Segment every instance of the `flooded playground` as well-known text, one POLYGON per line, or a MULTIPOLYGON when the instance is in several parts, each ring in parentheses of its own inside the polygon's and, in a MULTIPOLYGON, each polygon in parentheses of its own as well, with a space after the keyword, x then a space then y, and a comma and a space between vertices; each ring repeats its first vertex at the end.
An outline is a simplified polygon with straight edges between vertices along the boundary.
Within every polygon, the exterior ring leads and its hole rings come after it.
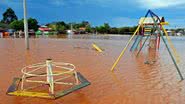
MULTIPOLYGON (((1 59, 0 64, 0 104, 70 104, 184 104, 185 100, 185 80, 181 81, 179 76, 166 48, 163 42, 162 42, 159 50, 150 49, 146 44, 144 48, 138 57, 136 57, 136 53, 128 50, 126 52, 116 67, 114 72, 110 71, 113 64, 116 59, 124 47, 130 36, 114 36, 110 35, 100 36, 94 36, 90 35, 88 36, 83 35, 79 36, 74 36, 54 37, 30 38, 30 49, 29 51, 25 49, 24 40, 23 38, 0 38, 0 55, 1 59), (45 61, 45 60, 49 58, 61 62, 67 62, 71 63, 75 65, 77 70, 85 76, 91 83, 91 85, 60 98, 55 100, 42 99, 38 98, 27 97, 9 96, 5 94, 14 77, 21 77, 21 68, 28 65, 45 61), (92 43, 95 43, 104 50, 103 54, 98 52, 92 48, 92 43), (147 61, 151 61, 151 64, 146 64, 147 61)), ((178 52, 180 56, 179 68, 185 78, 185 54, 184 56, 185 50, 184 46, 185 42, 185 37, 171 37, 172 41, 178 52)))

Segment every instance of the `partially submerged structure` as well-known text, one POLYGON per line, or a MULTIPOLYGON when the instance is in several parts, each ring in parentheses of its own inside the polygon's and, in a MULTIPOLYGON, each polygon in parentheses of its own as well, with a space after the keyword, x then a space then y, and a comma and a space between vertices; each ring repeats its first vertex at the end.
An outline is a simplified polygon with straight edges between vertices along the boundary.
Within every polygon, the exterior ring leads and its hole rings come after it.
POLYGON ((179 63, 179 57, 174 46, 171 41, 165 28, 164 29, 164 25, 168 25, 168 22, 165 22, 165 21, 164 17, 160 17, 150 10, 148 10, 148 11, 145 16, 146 17, 142 17, 139 21, 138 26, 136 30, 132 36, 127 43, 125 47, 122 51, 121 53, 117 59, 114 63, 111 69, 111 71, 114 71, 115 68, 121 58, 124 54, 128 47, 132 42, 135 36, 136 37, 134 41, 132 47, 131 45, 130 51, 137 51, 137 57, 141 51, 144 47, 145 43, 149 40, 149 46, 156 49, 159 49, 161 38, 164 43, 174 64, 181 79, 182 80, 184 79, 177 64, 178 61, 179 63), (163 37, 166 36, 166 39, 163 37))
POLYGON ((39 26, 37 33, 36 31, 36 35, 49 35, 51 33, 52 29, 46 26, 41 26, 40 28, 39 26))
POLYGON ((0 37, 5 37, 9 36, 9 32, 8 34, 7 29, 1 28, 0 29, 0 37))
POLYGON ((90 85, 90 82, 78 72, 75 70, 75 66, 73 64, 67 63, 58 62, 54 62, 50 59, 49 59, 44 63, 40 63, 28 66, 25 67, 21 70, 23 74, 22 77, 18 78, 14 78, 13 81, 12 85, 8 88, 7 94, 10 95, 20 96, 35 97, 45 98, 54 99, 64 96, 72 92, 87 86, 90 85))

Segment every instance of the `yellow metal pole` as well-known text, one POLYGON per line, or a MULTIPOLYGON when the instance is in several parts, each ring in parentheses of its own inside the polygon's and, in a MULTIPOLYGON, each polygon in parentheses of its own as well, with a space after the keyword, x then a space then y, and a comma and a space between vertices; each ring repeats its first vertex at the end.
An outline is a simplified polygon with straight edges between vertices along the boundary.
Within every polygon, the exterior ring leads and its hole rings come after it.
POLYGON ((175 58, 178 64, 180 61, 180 57, 175 48, 170 38, 169 37, 169 36, 163 25, 161 24, 163 30, 169 43, 171 48, 172 48, 175 58))
POLYGON ((124 54, 129 45, 134 37, 141 26, 141 24, 142 26, 144 22, 148 14, 148 12, 145 17, 144 17, 142 21, 138 26, 136 30, 132 36, 127 43, 125 47, 122 51, 120 55, 114 63, 111 69, 111 71, 114 71, 114 69, 118 63, 121 58, 124 54))
POLYGON ((101 53, 102 52, 104 51, 94 43, 92 45, 97 51, 101 53))
POLYGON ((114 71, 114 69, 118 63, 121 58, 124 54, 127 48, 136 34, 139 29, 141 25, 139 25, 134 33, 130 39, 127 43, 125 47, 118 58, 117 59, 113 65, 111 69, 111 71, 114 71))

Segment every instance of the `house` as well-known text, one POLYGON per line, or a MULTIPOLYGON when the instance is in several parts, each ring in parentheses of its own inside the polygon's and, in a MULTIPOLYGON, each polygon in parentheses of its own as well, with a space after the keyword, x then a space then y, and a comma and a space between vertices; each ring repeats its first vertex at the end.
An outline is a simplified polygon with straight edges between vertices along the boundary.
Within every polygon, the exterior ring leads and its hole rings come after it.
POLYGON ((86 30, 86 28, 84 27, 80 27, 79 30, 80 35, 81 34, 85 34, 86 30))
POLYGON ((4 36, 3 35, 4 30, 0 28, 0 38, 4 36))
POLYGON ((48 33, 53 29, 46 27, 48 26, 42 26, 37 30, 46 35, 50 34, 48 33))
POLYGON ((173 32, 171 30, 167 30, 168 35, 171 36, 172 36, 173 32))
POLYGON ((175 34, 177 35, 175 36, 180 36, 184 35, 184 31, 182 30, 181 30, 175 34))
POLYGON ((0 28, 0 37, 4 37, 9 36, 9 33, 5 30, 7 29, 0 28))

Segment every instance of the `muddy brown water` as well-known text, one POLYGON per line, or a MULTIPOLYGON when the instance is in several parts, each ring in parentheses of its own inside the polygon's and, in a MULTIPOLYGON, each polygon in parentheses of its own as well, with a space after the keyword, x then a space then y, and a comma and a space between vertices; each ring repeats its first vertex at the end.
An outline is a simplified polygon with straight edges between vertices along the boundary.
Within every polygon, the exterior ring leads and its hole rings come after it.
MULTIPOLYGON (((24 39, 2 38, 0 40, 0 104, 185 104, 185 81, 181 81, 174 65, 163 43, 162 43, 159 51, 155 51, 145 46, 139 57, 135 57, 136 53, 127 51, 120 61, 116 68, 114 72, 110 71, 111 67, 125 45, 127 40, 128 40, 129 36, 102 36, 102 37, 72 38, 61 39, 55 38, 34 38, 30 39, 30 51, 25 50, 24 39), (7 89, 12 82, 12 79, 21 75, 20 69, 25 66, 36 63, 43 62, 48 58, 52 58, 54 61, 63 62, 68 62, 74 64, 79 72, 81 72, 91 83, 91 85, 58 99, 54 100, 27 97, 7 96, 6 93, 7 89), (103 53, 99 53, 93 49, 91 45, 94 42, 105 50, 103 53), (146 60, 153 64, 145 64, 146 60)), ((185 45, 185 37, 173 37, 172 40, 178 52, 181 57, 181 62, 179 63, 179 67, 184 77, 185 77, 185 70, 184 72, 185 64, 185 45)))

